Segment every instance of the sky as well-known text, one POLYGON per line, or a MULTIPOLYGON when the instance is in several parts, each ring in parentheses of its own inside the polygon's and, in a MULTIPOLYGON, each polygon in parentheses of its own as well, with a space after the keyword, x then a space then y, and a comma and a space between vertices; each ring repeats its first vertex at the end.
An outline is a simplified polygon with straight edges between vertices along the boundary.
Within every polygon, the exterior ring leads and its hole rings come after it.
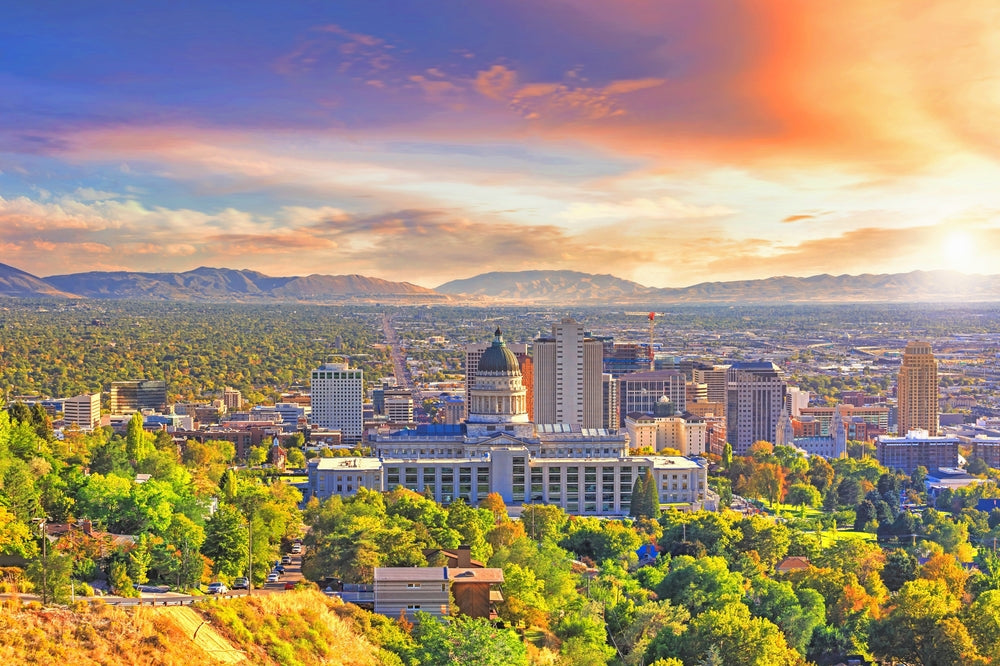
POLYGON ((490 271, 563 269, 612 274, 657 288, 784 275, 891 273, 933 268, 992 274, 1000 251, 1000 4, 992 0, 840 0, 833 2, 709 0, 339 0, 280 2, 51 2, 4 3, 0 32, 0 262, 42 276, 94 270, 181 271, 207 266, 257 270, 272 276, 359 274, 429 286, 490 271))

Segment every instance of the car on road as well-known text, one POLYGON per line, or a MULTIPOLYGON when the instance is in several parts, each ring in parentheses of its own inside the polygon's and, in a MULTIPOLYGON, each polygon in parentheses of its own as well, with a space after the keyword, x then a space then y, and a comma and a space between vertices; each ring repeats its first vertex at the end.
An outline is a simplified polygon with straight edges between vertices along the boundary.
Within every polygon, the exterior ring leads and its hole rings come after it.
POLYGON ((284 585, 284 589, 287 590, 294 590, 296 586, 295 582, 290 581, 286 581, 284 585))
POLYGON ((224 583, 220 582, 213 582, 208 585, 208 594, 223 594, 228 592, 228 588, 224 583))
POLYGON ((287 556, 282 557, 281 562, 282 565, 288 565, 292 563, 292 559, 290 555, 285 555, 287 556))
POLYGON ((279 578, 278 574, 274 572, 268 574, 267 579, 266 579, 268 583, 277 582, 278 582, 279 578))
POLYGON ((285 568, 283 565, 279 564, 274 567, 272 571, 277 573, 280 574, 284 574, 285 572, 285 568))
POLYGON ((301 545, 299 544, 294 544, 291 549, 291 553, 294 554, 300 554, 302 549, 301 545))
POLYGON ((249 579, 245 577, 237 577, 233 583, 232 590, 238 590, 242 589, 249 590, 249 579))

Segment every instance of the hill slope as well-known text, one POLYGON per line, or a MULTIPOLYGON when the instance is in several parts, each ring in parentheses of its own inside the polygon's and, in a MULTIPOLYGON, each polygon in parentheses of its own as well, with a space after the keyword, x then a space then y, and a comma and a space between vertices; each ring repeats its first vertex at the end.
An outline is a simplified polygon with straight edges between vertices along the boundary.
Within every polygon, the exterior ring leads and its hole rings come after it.
POLYGON ((651 288, 609 275, 595 275, 570 271, 524 271, 487 273, 443 284, 436 290, 449 294, 527 302, 559 304, 570 303, 604 304, 705 303, 871 302, 914 301, 1000 301, 1000 275, 968 275, 951 271, 916 271, 904 274, 818 275, 807 277, 775 277, 757 280, 703 283, 681 288, 651 288))
POLYGON ((791 302, 814 301, 820 302, 963 301, 1000 301, 1000 276, 968 275, 952 271, 914 271, 906 274, 820 275, 801 277, 782 276, 759 280, 703 283, 684 288, 655 290, 656 295, 662 302, 688 302, 697 303, 720 302, 791 302))
POLYGON ((22 605, 16 599, 0 602, 0 660, 8 664, 137 664, 175 666, 238 663, 273 665, 295 663, 305 666, 324 664, 354 664, 360 666, 373 666, 383 663, 378 649, 333 610, 339 604, 314 591, 299 591, 280 594, 264 594, 207 601, 192 607, 151 607, 121 608, 104 604, 80 602, 72 608, 41 608, 34 604, 22 605))
POLYGON ((576 301, 611 302, 647 296, 656 291, 634 282, 606 274, 597 275, 573 271, 557 270, 541 270, 513 272, 491 272, 464 279, 450 281, 437 287, 436 291, 449 294, 459 294, 520 301, 576 301))
POLYGON ((337 276, 313 275, 305 277, 270 277, 255 271, 202 267, 182 273, 92 272, 52 276, 44 280, 54 288, 89 298, 107 299, 178 300, 224 300, 247 301, 274 300, 320 300, 350 296, 435 295, 432 290, 407 283, 399 283, 357 275, 337 276))
POLYGON ((75 298, 73 294, 64 292, 40 279, 28 273, 4 264, 0 264, 0 296, 20 298, 46 297, 75 298))

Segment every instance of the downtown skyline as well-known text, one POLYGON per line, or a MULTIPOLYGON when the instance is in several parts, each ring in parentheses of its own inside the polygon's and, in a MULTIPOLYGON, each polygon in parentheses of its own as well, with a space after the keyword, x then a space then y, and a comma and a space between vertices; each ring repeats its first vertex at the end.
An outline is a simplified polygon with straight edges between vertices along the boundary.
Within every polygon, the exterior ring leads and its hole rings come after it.
POLYGON ((566 269, 610 273, 657 288, 784 275, 888 273, 941 268, 988 274, 1000 245, 1000 146, 991 125, 1000 110, 998 8, 990 2, 947 3, 857 2, 802 6, 784 2, 508 2, 407 2, 142 4, 41 2, 5 8, 0 41, 0 261, 41 276, 88 270, 185 271, 202 265, 253 269, 273 275, 354 273, 430 286, 494 270, 566 269))

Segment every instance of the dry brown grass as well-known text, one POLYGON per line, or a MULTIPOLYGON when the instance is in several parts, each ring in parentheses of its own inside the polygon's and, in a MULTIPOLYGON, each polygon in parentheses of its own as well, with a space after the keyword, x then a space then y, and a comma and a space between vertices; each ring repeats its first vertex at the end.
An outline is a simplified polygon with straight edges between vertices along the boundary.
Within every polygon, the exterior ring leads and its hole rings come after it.
POLYGON ((100 604, 81 603, 72 609, 54 608, 41 608, 36 604, 21 604, 14 602, 5 605, 0 614, 0 664, 71 664, 75 666, 134 664, 138 665, 189 666, 194 663, 214 664, 215 660, 205 653, 198 654, 192 643, 173 623, 147 609, 126 610, 100 604))
POLYGON ((313 590, 209 600, 192 608, 118 608, 98 602, 92 605, 81 601, 72 608, 43 608, 38 604, 11 600, 0 602, 0 666, 27 664, 59 664, 67 666, 117 665, 156 666, 197 666, 232 662, 237 654, 253 664, 291 666, 333 665, 381 666, 379 651, 368 639, 352 630, 353 625, 330 610, 340 604, 313 590), (211 623, 199 632, 197 645, 193 640, 192 624, 198 625, 203 618, 211 623), (212 635, 210 642, 202 639, 205 632, 212 635))
POLYGON ((356 632, 332 610, 341 604, 313 590, 300 590, 276 594, 267 594, 215 600, 199 604, 198 609, 210 617, 215 628, 232 643, 245 651, 252 663, 274 663, 285 666, 339 665, 378 666, 381 662, 378 656, 378 649, 356 632))

